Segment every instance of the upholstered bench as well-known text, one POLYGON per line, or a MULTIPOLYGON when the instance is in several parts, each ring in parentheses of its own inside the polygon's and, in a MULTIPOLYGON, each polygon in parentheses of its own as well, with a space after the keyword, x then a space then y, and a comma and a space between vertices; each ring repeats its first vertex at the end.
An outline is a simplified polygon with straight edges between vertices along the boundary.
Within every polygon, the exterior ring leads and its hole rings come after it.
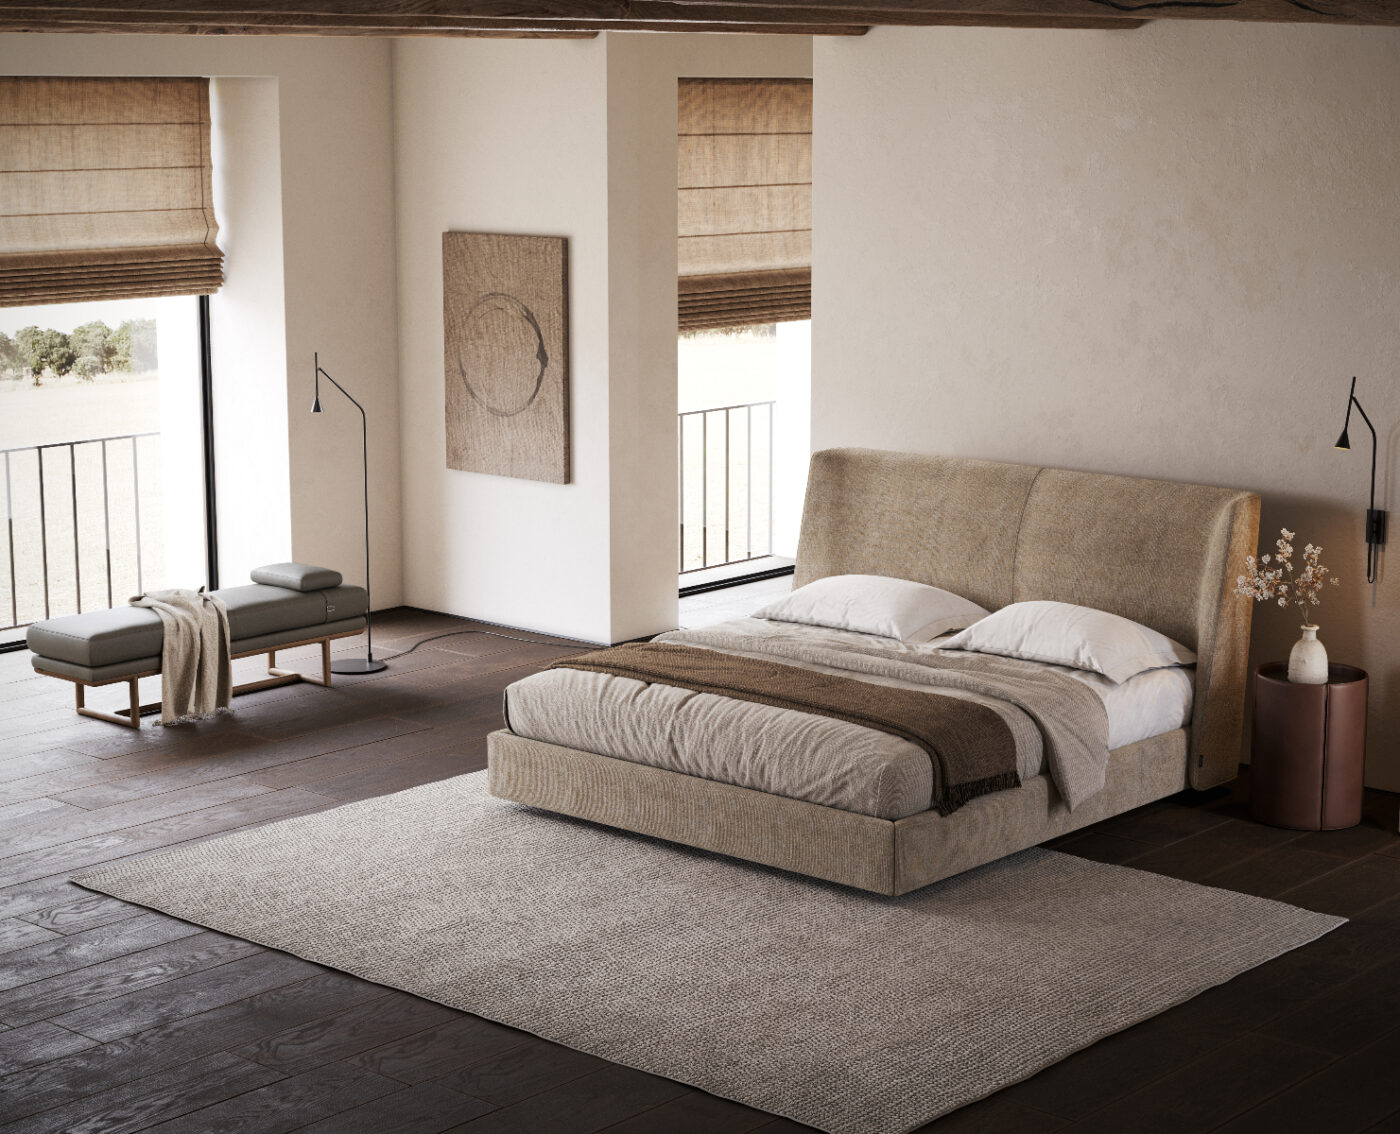
MULTIPOLYGON (((227 605, 231 659, 267 653, 269 677, 234 687, 234 694, 300 681, 330 686, 330 641, 362 632, 366 626, 367 595, 363 588, 343 585, 338 571, 287 562, 253 570, 251 585, 225 588, 213 592, 227 605), (319 678, 275 667, 277 650, 320 643, 322 670, 319 678)), ((57 618, 36 623, 27 630, 27 642, 36 672, 74 682, 77 713, 139 729, 141 713, 157 711, 160 705, 139 705, 138 679, 160 673, 164 633, 160 616, 150 608, 127 606, 57 618), (129 689, 129 710, 121 716, 85 707, 86 689, 125 681, 129 689)))

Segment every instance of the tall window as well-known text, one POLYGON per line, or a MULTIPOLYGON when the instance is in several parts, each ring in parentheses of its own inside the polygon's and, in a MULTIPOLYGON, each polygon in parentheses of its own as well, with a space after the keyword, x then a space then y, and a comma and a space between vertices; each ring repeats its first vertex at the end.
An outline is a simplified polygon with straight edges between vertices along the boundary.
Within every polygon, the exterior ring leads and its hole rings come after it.
POLYGON ((0 78, 0 310, 0 478, 5 524, 0 559, 0 648, 15 642, 24 625, 42 618, 121 603, 136 591, 197 583, 205 578, 206 484, 204 334, 200 300, 223 282, 213 207, 208 80, 199 79, 4 78, 0 78))
POLYGON ((198 300, 185 296, 0 309, 0 478, 5 524, 0 561, 0 642, 19 639, 25 626, 46 617, 120 604, 143 590, 200 582, 206 570, 198 300))
POLYGON ((809 444, 811 221, 811 81, 803 79, 681 79, 678 94, 678 324, 680 533, 679 550, 682 589, 782 566, 793 553, 809 444))

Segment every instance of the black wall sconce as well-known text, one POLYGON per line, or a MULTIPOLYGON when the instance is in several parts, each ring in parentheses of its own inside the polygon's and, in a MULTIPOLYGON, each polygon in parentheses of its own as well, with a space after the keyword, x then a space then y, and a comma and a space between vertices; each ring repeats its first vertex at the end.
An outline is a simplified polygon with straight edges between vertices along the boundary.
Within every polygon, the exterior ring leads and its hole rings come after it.
POLYGON ((1371 467, 1369 507, 1366 512, 1365 535, 1367 546, 1367 582, 1374 583, 1378 563, 1378 553, 1386 539, 1386 511, 1375 509, 1375 484, 1377 449, 1377 438, 1375 429, 1355 395, 1356 377, 1353 377, 1347 405, 1347 412, 1343 430, 1336 443, 1336 448, 1346 450, 1351 449, 1348 432, 1351 409, 1354 405, 1372 433, 1373 445, 1371 467))

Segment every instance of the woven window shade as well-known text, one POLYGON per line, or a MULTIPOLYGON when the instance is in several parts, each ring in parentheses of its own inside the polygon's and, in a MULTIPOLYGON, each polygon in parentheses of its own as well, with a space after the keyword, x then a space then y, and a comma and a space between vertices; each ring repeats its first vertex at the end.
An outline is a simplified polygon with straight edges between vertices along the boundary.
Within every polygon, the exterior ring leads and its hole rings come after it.
POLYGON ((215 241, 217 226, 213 210, 208 79, 112 79, 0 77, 0 307, 99 299, 212 293, 222 284, 222 254, 215 241))
POLYGON ((679 85, 678 146, 678 320, 682 331, 810 319, 812 86, 808 79, 681 79, 679 85))

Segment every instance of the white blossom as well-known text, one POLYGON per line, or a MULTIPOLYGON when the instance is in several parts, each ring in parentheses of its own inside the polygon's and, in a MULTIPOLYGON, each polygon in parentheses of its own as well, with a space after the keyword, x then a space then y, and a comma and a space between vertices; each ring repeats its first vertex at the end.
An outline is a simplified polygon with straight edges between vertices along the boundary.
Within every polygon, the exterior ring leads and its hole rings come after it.
POLYGON ((1245 557, 1246 575, 1237 576, 1235 591, 1238 595, 1258 601, 1268 600, 1275 601, 1282 607, 1295 604, 1300 610, 1320 604, 1320 591, 1325 582, 1335 586, 1340 583, 1320 561, 1321 547, 1309 543, 1303 548, 1303 567, 1292 581, 1291 599, 1289 582, 1283 576, 1294 576, 1292 540, 1296 534, 1283 527, 1280 532, 1282 538, 1276 541, 1277 556, 1266 554, 1258 558, 1251 554, 1245 557))

